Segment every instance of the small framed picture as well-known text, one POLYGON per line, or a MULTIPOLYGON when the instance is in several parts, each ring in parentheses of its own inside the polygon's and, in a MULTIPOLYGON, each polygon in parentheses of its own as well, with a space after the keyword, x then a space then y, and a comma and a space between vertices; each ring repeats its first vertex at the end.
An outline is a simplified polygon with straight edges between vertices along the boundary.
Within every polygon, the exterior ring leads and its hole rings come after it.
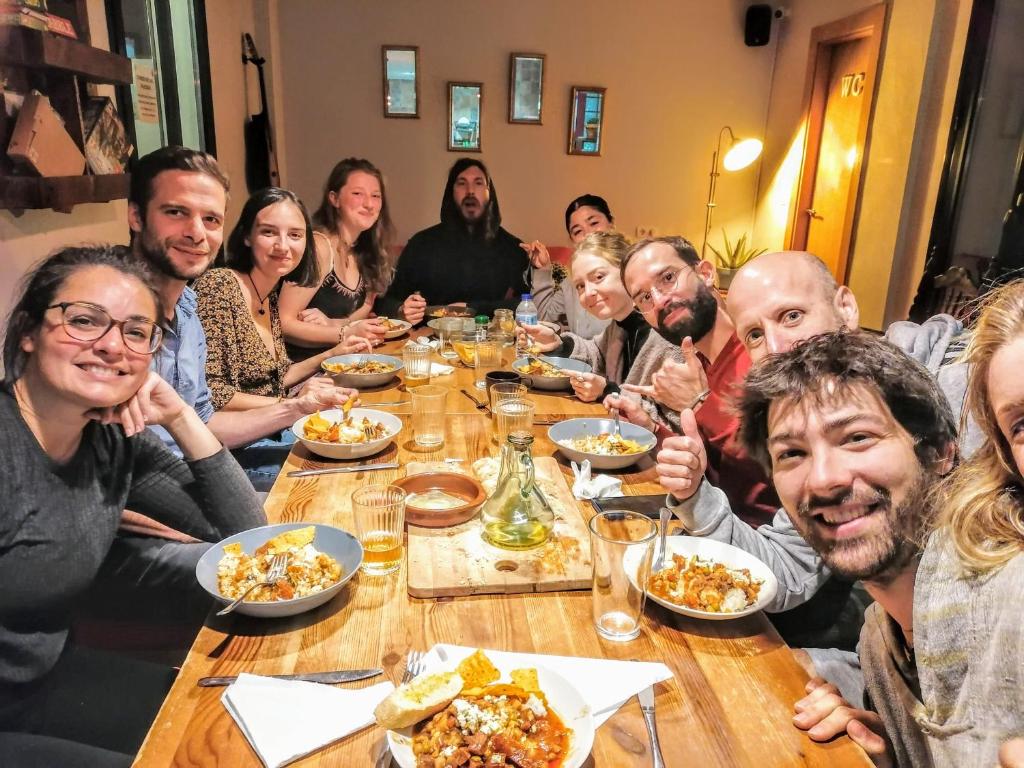
POLYGON ((568 153, 574 155, 600 156, 603 136, 603 118, 605 106, 605 88, 590 86, 573 86, 571 90, 571 102, 568 153))
POLYGON ((459 152, 481 152, 482 83, 476 82, 448 82, 448 109, 449 113, 448 150, 459 152))
POLYGON ((384 118, 419 118, 418 99, 419 72, 418 65, 418 46, 394 46, 384 45, 382 49, 383 75, 383 94, 384 118))
POLYGON ((509 112, 508 122, 514 123, 542 125, 543 90, 545 55, 530 53, 512 53, 510 59, 509 112))

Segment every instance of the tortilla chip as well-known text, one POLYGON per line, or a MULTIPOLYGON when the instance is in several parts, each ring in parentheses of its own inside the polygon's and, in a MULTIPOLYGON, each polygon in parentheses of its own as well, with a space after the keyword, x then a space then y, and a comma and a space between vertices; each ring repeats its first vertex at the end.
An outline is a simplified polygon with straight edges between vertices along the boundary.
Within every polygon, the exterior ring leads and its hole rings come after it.
POLYGON ((318 411, 306 419, 303 430, 305 438, 313 440, 319 440, 331 430, 333 423, 326 419, 318 411))
POLYGON ((465 659, 458 665, 457 670, 464 682, 464 689, 480 688, 499 679, 500 673, 483 651, 478 649, 477 651, 465 659))
POLYGON ((242 555, 243 551, 242 546, 240 542, 236 542, 224 546, 223 549, 226 555, 238 557, 242 555))
POLYGON ((309 526, 303 528, 291 530, 280 534, 268 541, 265 545, 266 551, 272 554, 287 552, 291 550, 298 549, 312 543, 315 537, 315 526, 309 526))
POLYGON ((510 676, 513 685, 521 688, 529 693, 536 693, 540 692, 540 688, 538 680, 538 673, 536 668, 525 668, 511 671, 510 676))

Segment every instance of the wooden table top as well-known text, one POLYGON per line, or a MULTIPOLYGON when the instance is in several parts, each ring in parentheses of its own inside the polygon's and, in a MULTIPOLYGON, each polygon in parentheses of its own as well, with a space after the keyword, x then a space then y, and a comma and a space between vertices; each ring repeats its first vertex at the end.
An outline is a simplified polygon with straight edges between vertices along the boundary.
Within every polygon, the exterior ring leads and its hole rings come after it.
MULTIPOLYGON (((667 766, 871 766, 865 754, 846 737, 819 746, 792 725, 793 702, 802 696, 807 675, 762 614, 729 621, 704 621, 680 616, 648 601, 640 638, 621 644, 600 639, 592 624, 590 595, 587 591, 478 596, 419 600, 407 595, 406 561, 400 570, 387 576, 356 575, 330 603, 297 617, 267 621, 242 616, 210 617, 200 633, 140 752, 137 766, 259 766, 259 760, 219 700, 223 689, 196 687, 198 678, 210 675, 297 673, 336 669, 381 666, 392 681, 398 682, 409 650, 426 650, 440 642, 504 650, 587 657, 662 661, 674 672, 674 679, 656 685, 657 722, 667 766)), ((358 485, 391 481, 405 474, 403 469, 288 479, 287 471, 330 464, 296 446, 265 505, 271 522, 323 521, 352 531, 350 494, 358 485)), ((427 453, 413 444, 406 415, 402 434, 376 461, 433 461, 451 457, 470 459, 493 452, 488 417, 474 411, 449 418, 445 446, 427 453)), ((635 697, 598 730, 589 766, 651 766, 647 735, 635 697)), ((300 766, 373 766, 384 745, 384 731, 374 725, 294 764, 300 766)), ((650 458, 619 474, 629 495, 660 492, 650 458)), ((544 428, 537 427, 533 453, 538 456, 555 454, 544 428)), ((382 681, 380 677, 350 685, 360 687, 382 681)), ((558 459, 565 476, 572 477, 566 461, 558 459)), ((589 503, 581 503, 581 512, 593 514, 589 503)))

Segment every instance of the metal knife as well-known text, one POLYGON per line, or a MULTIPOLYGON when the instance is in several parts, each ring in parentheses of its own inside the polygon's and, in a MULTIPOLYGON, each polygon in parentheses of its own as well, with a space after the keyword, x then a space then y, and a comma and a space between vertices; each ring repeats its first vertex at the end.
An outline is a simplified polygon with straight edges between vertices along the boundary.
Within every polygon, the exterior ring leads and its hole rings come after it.
POLYGON ((315 476, 325 474, 383 470, 400 468, 396 461, 391 463, 381 463, 336 467, 292 471, 287 473, 287 477, 304 477, 315 476))
POLYGON ((653 768, 666 768, 660 748, 657 732, 655 717, 655 706, 653 686, 648 686, 637 694, 650 740, 653 764, 653 768))
MULTIPOLYGON (((368 669, 344 670, 314 673, 286 675, 266 675, 274 679, 303 681, 330 684, 349 682, 374 677, 383 673, 383 669, 377 668, 368 669)), ((197 682, 200 687, 226 686, 236 681, 238 676, 223 676, 221 677, 204 677, 197 682)))

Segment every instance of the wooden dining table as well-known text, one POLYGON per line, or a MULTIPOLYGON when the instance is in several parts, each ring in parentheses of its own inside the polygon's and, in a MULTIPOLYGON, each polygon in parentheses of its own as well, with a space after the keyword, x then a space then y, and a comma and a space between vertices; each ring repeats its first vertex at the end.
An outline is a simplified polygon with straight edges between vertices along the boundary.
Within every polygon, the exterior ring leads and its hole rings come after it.
MULTIPOLYGON (((605 641, 593 627, 590 591, 534 592, 417 599, 408 594, 407 558, 399 570, 387 576, 355 575, 331 602, 295 617, 269 620, 233 615, 209 618, 200 631, 137 757, 138 766, 260 766, 260 761, 219 699, 224 689, 197 687, 200 677, 240 674, 287 674, 349 668, 382 667, 390 681, 399 682, 410 650, 427 650, 440 643, 540 654, 664 662, 675 677, 655 686, 658 729, 666 766, 871 766, 864 752, 845 736, 819 745, 792 725, 793 703, 803 696, 808 676, 762 613, 720 622, 682 616, 648 601, 639 638, 626 642, 605 641)), ((451 388, 444 445, 427 451, 414 443, 409 414, 396 407, 404 427, 383 453, 362 462, 399 462, 399 469, 290 478, 289 471, 348 463, 319 458, 300 445, 295 446, 265 504, 270 522, 318 522, 354 531, 350 499, 353 489, 369 483, 388 483, 405 475, 405 465, 494 455, 489 418, 457 390, 472 387, 473 370, 459 368, 434 382, 451 388)), ((635 697, 598 729, 588 766, 652 766, 649 740, 635 697)), ((385 730, 372 725, 294 763, 304 767, 387 766, 385 730)), ((539 419, 603 414, 602 407, 559 394, 530 392, 539 419)), ((627 495, 661 493, 650 457, 615 474, 627 495)), ((363 394, 364 404, 409 397, 399 384, 363 394)), ((534 456, 559 456, 544 427, 535 427, 534 456)), ((571 487, 572 471, 560 455, 558 466, 571 487)), ((589 501, 577 502, 585 519, 594 513, 589 501)), ((354 689, 382 681, 380 677, 350 684, 354 689)))

